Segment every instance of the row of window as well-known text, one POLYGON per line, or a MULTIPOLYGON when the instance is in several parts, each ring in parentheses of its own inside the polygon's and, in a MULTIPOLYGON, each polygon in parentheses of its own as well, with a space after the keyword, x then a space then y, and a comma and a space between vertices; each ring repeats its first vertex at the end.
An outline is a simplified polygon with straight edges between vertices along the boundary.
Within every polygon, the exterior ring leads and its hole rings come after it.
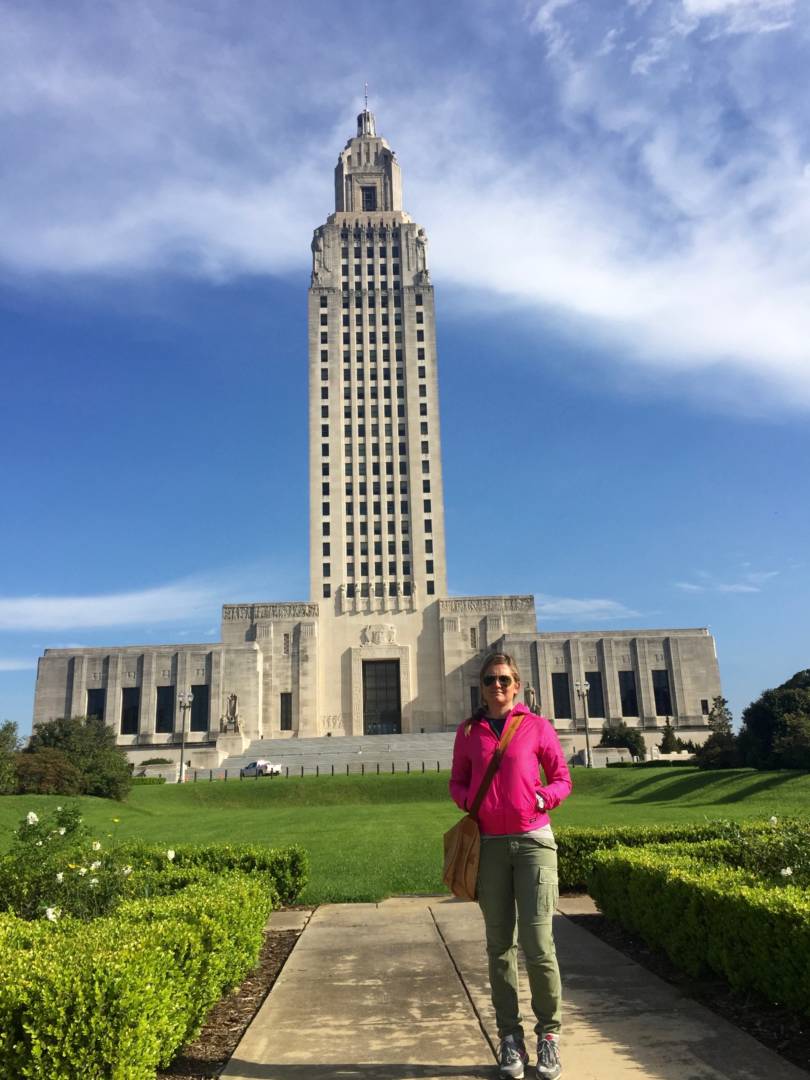
MULTIPOLYGON (((169 734, 181 728, 182 716, 177 716, 177 726, 175 726, 176 712, 175 685, 156 686, 155 733, 169 734)), ((123 687, 121 691, 121 710, 120 735, 137 735, 139 731, 139 721, 141 709, 141 687, 123 687)), ((193 732, 207 732, 209 728, 210 687, 205 684, 191 685, 192 701, 188 722, 188 729, 193 732)), ((86 715, 105 718, 107 692, 105 688, 92 688, 87 690, 86 715)))
MULTIPOLYGON (((353 257, 359 260, 362 256, 362 246, 356 243, 353 249, 353 257)), ((366 245, 366 258, 373 258, 375 253, 375 247, 366 245)), ((380 257, 387 257, 387 245, 383 244, 379 246, 378 253, 380 257)), ((341 257, 346 261, 349 257, 349 247, 344 245, 341 249, 341 257)), ((392 246, 391 254, 393 258, 399 258, 400 254, 400 250, 399 246, 392 246)))
MULTIPOLYGON (((366 298, 368 307, 373 309, 376 305, 376 294, 372 287, 366 298)), ((350 308, 350 294, 348 290, 344 290, 342 294, 342 308, 350 308)), ((329 307, 329 295, 323 292, 320 296, 319 306, 324 309, 329 307)), ((380 296, 380 306, 384 308, 389 306, 389 294, 382 292, 380 296)), ((393 295, 393 307, 402 307, 402 295, 398 293, 393 295)), ((414 296, 415 306, 423 307, 423 294, 417 292, 414 296)), ((355 293, 355 307, 363 307, 363 293, 355 293)))
MULTIPOLYGON (((554 715, 558 719, 572 719, 571 696, 571 682, 569 672, 556 672, 551 675, 554 715)), ((618 671, 619 690, 621 705, 621 716, 626 717, 637 717, 639 713, 636 674, 633 670, 618 671)), ((669 675, 667 669, 653 669, 651 673, 652 685, 656 715, 665 717, 673 714, 669 675)), ((588 716, 603 718, 605 711, 602 673, 598 671, 585 672, 585 678, 589 685, 587 698, 588 716)))

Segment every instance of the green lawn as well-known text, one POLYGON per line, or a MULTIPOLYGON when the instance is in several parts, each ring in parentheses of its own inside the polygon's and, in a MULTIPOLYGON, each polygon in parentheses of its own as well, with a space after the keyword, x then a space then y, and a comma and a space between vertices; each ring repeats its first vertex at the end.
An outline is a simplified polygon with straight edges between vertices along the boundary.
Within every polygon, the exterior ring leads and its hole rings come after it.
MULTIPOLYGON (((369 900, 402 893, 440 892, 441 834, 460 816, 447 794, 448 773, 433 774, 273 779, 136 787, 125 804, 90 798, 81 798, 85 819, 103 840, 111 831, 123 839, 136 838, 174 846, 182 843, 220 841, 263 843, 271 847, 298 842, 311 853, 312 878, 302 902, 369 900)), ((810 774, 789 772, 758 773, 748 769, 705 773, 695 769, 663 768, 646 770, 574 770, 574 794, 553 816, 554 827, 626 824, 684 823, 719 818, 738 819, 777 816, 810 816, 810 774)), ((0 796, 0 847, 6 847, 12 827, 31 809, 40 812, 63 802, 65 798, 42 796, 0 796)))

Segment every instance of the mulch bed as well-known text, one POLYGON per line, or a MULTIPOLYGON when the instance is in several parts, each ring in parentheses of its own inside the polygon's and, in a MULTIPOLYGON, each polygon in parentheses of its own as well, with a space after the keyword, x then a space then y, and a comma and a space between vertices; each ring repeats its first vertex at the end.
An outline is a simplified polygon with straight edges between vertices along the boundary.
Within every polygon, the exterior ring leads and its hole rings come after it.
MULTIPOLYGON (((764 1001, 758 997, 733 991, 720 978, 692 979, 676 968, 664 953, 653 949, 600 914, 567 916, 577 924, 665 980, 677 986, 679 990, 746 1032, 789 1061, 810 1073, 810 1018, 764 1001)), ((211 1010, 197 1039, 186 1047, 169 1068, 158 1073, 156 1080, 215 1080, 220 1076, 243 1034, 275 982, 300 933, 296 931, 271 931, 266 934, 258 965, 241 985, 230 993, 211 1010)))
POLYGON ((725 981, 717 977, 692 979, 674 966, 665 953, 649 946, 599 913, 568 916, 577 924, 677 988, 683 993, 754 1037, 763 1044, 800 1068, 810 1072, 810 1017, 769 1003, 757 995, 732 990, 725 981))
POLYGON ((268 931, 265 936, 258 964, 239 987, 235 988, 211 1010, 196 1040, 187 1046, 166 1070, 157 1073, 157 1080, 211 1080, 220 1076, 248 1026, 272 987, 299 936, 300 931, 268 931))

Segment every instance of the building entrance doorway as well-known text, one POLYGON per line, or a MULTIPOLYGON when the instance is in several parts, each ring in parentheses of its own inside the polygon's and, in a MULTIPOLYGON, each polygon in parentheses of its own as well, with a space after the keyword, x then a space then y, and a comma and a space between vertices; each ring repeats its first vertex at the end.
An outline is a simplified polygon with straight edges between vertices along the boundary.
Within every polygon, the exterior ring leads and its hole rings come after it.
POLYGON ((373 660, 363 662, 363 721, 364 735, 401 734, 400 672, 399 660, 373 660))

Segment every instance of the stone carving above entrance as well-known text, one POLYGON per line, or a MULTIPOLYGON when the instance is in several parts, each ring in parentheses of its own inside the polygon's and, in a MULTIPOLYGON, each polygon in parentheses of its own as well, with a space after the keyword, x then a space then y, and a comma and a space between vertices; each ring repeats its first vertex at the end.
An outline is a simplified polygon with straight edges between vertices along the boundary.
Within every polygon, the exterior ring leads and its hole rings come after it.
POLYGON ((473 597, 446 599, 440 600, 440 610, 442 614, 449 613, 478 613, 520 611, 534 611, 534 598, 530 596, 495 596, 493 597, 473 597))
POLYGON ((279 603, 275 604, 237 605, 224 605, 222 611, 223 621, 243 621, 263 619, 317 618, 319 611, 318 604, 302 603, 279 603))
POLYGON ((396 644, 396 626, 389 624, 370 624, 363 629, 360 635, 360 640, 361 646, 391 644, 396 644))

